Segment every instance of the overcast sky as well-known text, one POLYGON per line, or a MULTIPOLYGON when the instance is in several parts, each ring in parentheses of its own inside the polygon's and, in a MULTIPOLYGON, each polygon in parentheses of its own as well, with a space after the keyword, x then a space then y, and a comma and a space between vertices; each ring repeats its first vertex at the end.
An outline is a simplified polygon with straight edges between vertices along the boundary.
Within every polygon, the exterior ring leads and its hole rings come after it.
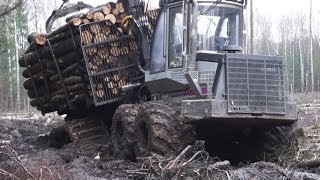
MULTIPOLYGON (((308 0, 254 0, 254 5, 258 11, 271 17, 280 17, 284 15, 290 15, 294 14, 298 12, 303 12, 308 13, 309 11, 310 5, 310 1, 308 0)), ((318 0, 313 0, 313 9, 315 16, 319 17, 320 13, 320 1, 318 0)))
MULTIPOLYGON (((290 14, 301 11, 309 11, 309 0, 253 0, 254 5, 260 12, 265 14, 269 14, 272 16, 281 16, 286 14, 290 14)), ((111 1, 115 2, 117 0, 82 0, 83 2, 94 5, 98 5, 106 3, 111 1)), ((318 0, 313 0, 313 8, 315 9, 315 13, 320 14, 320 1, 318 0)), ((159 1, 157 0, 148 0, 151 2, 156 3, 159 1)), ((79 0, 70 0, 70 2, 76 2, 79 0)))
MULTIPOLYGON (((254 12, 258 12, 267 17, 270 21, 274 23, 274 27, 272 28, 276 28, 275 25, 277 24, 277 20, 282 16, 288 16, 292 15, 293 16, 298 13, 302 12, 308 15, 309 13, 310 4, 310 0, 253 0, 254 6, 254 12)), ((313 0, 313 1, 314 23, 319 24, 320 20, 320 0, 313 0)), ((84 2, 95 6, 98 5, 103 4, 107 2, 113 1, 114 2, 118 0, 81 0, 84 2)), ((151 2, 154 4, 158 4, 158 0, 145 0, 151 2)), ((70 2, 77 2, 77 0, 70 0, 70 2)), ((319 33, 320 35, 320 32, 316 32, 314 33, 319 33)), ((315 25, 318 27, 320 25, 315 25)))

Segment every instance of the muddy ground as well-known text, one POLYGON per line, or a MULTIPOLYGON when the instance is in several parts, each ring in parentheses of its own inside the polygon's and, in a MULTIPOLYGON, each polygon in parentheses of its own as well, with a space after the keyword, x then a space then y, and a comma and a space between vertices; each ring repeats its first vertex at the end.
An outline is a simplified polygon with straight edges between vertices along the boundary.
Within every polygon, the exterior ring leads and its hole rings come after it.
POLYGON ((259 180, 272 179, 320 179, 320 171, 318 159, 320 156, 320 124, 320 94, 314 94, 306 96, 305 94, 299 94, 294 96, 300 106, 298 127, 303 129, 300 134, 298 140, 298 148, 293 147, 281 148, 277 151, 276 162, 245 162, 232 166, 228 160, 222 160, 216 157, 210 157, 203 146, 203 142, 199 141, 196 144, 192 145, 181 151, 164 157, 156 155, 144 158, 138 158, 137 163, 114 159, 112 155, 110 139, 108 137, 92 140, 85 140, 75 141, 62 147, 61 149, 49 148, 48 133, 51 129, 61 126, 63 122, 63 118, 52 114, 44 117, 31 113, 26 113, 17 115, 8 113, 2 113, 0 119, 0 179, 80 179, 192 179, 229 179, 242 180, 255 179, 259 180))

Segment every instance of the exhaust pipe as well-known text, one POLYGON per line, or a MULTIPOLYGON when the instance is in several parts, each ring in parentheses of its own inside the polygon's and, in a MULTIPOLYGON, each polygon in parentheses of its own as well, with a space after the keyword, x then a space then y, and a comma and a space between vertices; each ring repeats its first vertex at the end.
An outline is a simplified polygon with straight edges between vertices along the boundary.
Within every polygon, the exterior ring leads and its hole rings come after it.
POLYGON ((197 0, 191 0, 191 4, 193 5, 192 14, 192 22, 191 31, 190 42, 189 53, 188 70, 196 70, 196 62, 197 44, 197 38, 198 30, 197 23, 198 19, 197 18, 198 4, 197 0))

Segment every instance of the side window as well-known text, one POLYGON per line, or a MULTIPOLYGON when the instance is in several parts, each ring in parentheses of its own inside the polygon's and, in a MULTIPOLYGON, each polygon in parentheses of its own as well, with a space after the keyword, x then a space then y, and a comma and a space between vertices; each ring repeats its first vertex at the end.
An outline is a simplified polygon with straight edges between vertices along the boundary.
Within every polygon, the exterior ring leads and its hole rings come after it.
POLYGON ((168 39, 168 66, 170 69, 175 68, 179 68, 183 67, 182 53, 183 33, 183 23, 182 6, 177 6, 179 7, 174 7, 169 9, 168 39))

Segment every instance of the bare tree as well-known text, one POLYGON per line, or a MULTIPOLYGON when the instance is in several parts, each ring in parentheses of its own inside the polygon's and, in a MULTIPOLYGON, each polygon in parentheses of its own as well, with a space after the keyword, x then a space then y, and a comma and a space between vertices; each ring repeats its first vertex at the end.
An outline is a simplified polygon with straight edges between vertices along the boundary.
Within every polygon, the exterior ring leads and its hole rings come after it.
POLYGON ((254 22, 253 7, 253 0, 250 0, 250 53, 253 54, 254 52, 254 22))
POLYGON ((25 0, 0 0, 0 18, 8 14, 25 3, 27 1, 25 0))
POLYGON ((309 18, 310 24, 310 64, 311 80, 311 91, 314 92, 315 86, 314 70, 313 53, 313 37, 312 20, 312 15, 313 17, 312 8, 312 0, 310 0, 310 20, 309 18))

